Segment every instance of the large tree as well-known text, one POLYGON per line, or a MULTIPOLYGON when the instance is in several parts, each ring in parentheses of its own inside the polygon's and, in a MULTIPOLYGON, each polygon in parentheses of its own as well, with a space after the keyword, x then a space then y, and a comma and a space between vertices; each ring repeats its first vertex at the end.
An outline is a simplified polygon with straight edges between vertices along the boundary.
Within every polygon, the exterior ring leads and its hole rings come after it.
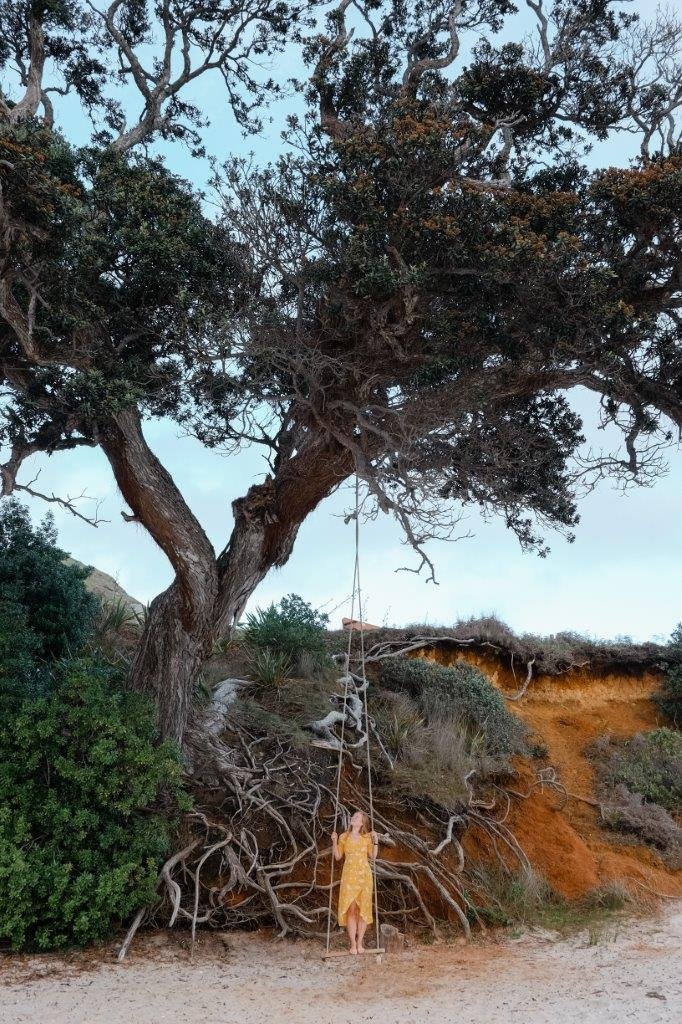
POLYGON ((251 104, 267 86, 249 73, 251 59, 297 34, 298 9, 265 0, 248 4, 51 4, 0 5, 18 89, 1 101, 0 345, 5 383, 3 492, 25 487, 18 474, 26 456, 87 444, 102 446, 133 515, 168 555, 177 577, 154 602, 130 681, 155 696, 163 732, 181 739, 189 712, 193 679, 215 636, 228 630, 267 571, 289 558, 301 522, 327 496, 356 470, 372 503, 396 515, 423 561, 429 536, 452 536, 463 503, 502 515, 524 544, 541 548, 545 527, 574 528, 578 490, 605 475, 647 483, 661 470, 662 451, 682 425, 682 353, 680 344, 682 155, 677 116, 682 99, 679 26, 666 16, 642 26, 618 0, 525 0, 536 30, 496 46, 497 34, 514 35, 517 6, 507 0, 419 2, 341 0, 328 15, 327 31, 306 39, 308 115, 289 122, 289 147, 276 166, 259 171, 232 160, 216 178, 225 198, 222 218, 211 224, 192 190, 147 155, 145 146, 158 135, 183 137, 196 147, 196 113, 180 95, 196 74, 219 70, 239 119, 254 118, 251 104), (218 555, 170 475, 147 446, 141 424, 149 416, 172 416, 212 447, 263 443, 269 463, 266 479, 233 503, 235 528, 218 555), (91 146, 75 152, 54 128, 45 54, 61 59, 62 81, 101 117, 91 146), (597 394, 603 420, 623 431, 623 451, 584 454, 580 421, 567 397, 577 387, 597 394), (639 136, 639 156, 626 168, 587 169, 589 147, 619 132, 639 136), (111 64, 141 92, 143 113, 132 125, 106 88, 111 64))

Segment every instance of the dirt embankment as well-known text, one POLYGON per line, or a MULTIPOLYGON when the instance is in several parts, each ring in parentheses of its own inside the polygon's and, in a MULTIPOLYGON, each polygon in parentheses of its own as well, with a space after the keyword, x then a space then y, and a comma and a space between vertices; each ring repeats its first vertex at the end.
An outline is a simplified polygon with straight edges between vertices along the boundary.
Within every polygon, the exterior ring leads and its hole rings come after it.
MULTIPOLYGON (((594 774, 586 749, 593 740, 607 733, 622 739, 663 724, 651 696, 661 685, 658 672, 637 666, 617 671, 585 668, 572 669, 560 675, 538 675, 532 678, 526 694, 511 706, 547 749, 547 762, 555 767, 570 796, 564 807, 554 791, 535 789, 526 801, 513 801, 508 822, 532 862, 559 893, 572 899, 615 879, 623 879, 638 887, 670 895, 682 895, 682 873, 669 871, 657 854, 646 847, 626 843, 600 827, 598 809, 588 801, 595 801, 594 774)), ((422 656, 448 667, 461 659, 478 666, 505 695, 518 694, 525 678, 524 668, 513 672, 500 656, 486 652, 467 649, 452 650, 435 647, 422 652, 422 656)), ((518 788, 528 790, 536 765, 520 764, 518 788)))

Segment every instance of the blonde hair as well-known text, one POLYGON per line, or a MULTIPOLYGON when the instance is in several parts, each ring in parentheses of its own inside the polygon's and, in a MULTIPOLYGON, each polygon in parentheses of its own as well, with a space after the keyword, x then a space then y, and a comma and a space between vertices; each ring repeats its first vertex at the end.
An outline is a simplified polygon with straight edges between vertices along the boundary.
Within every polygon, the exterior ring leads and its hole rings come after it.
MULTIPOLYGON (((362 810, 359 809, 353 813, 358 813, 362 815, 362 823, 360 829, 360 833, 364 835, 368 834, 369 830, 369 825, 370 823, 368 814, 362 810)), ((350 830, 350 820, 349 822, 349 832, 350 830)))

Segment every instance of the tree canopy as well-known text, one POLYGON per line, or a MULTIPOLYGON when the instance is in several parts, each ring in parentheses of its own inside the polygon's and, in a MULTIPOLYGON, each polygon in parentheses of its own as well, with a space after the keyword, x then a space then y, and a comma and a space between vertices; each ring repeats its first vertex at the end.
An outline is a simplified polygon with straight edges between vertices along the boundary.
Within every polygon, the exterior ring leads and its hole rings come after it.
POLYGON ((331 433, 352 455, 380 506, 396 513, 414 544, 451 524, 452 499, 501 513, 525 544, 541 543, 533 522, 571 528, 577 521, 576 488, 605 474, 648 483, 661 469, 661 451, 682 421, 682 353, 679 345, 681 154, 672 119, 674 66, 654 84, 639 83, 627 56, 638 38, 640 54, 680 32, 671 24, 645 29, 609 4, 555 4, 550 19, 538 4, 539 40, 494 47, 488 35, 474 45, 469 63, 451 77, 463 31, 500 28, 510 4, 365 5, 370 31, 361 36, 345 23, 354 6, 341 2, 330 17, 331 32, 311 49, 310 118, 289 128, 292 148, 274 169, 253 172, 237 161, 226 169, 226 218, 248 256, 250 276, 263 283, 249 339, 258 349, 263 391, 331 433), (622 428, 625 452, 585 458, 581 423, 566 398, 578 386, 599 394, 603 420, 622 428), (629 168, 590 169, 585 160, 591 139, 630 128, 634 120, 643 130, 640 158, 629 168))
POLYGON ((268 569, 287 560, 304 517, 356 470, 365 488, 367 515, 378 509, 395 514, 421 561, 434 570, 424 543, 433 536, 456 536, 463 505, 502 515, 524 545, 544 551, 546 527, 574 530, 580 491, 604 476, 647 484, 657 476, 682 424, 681 273, 680 25, 667 14, 645 26, 618 0, 529 0, 520 5, 504 0, 342 0, 327 10, 325 30, 311 20, 322 5, 273 2, 187 4, 120 1, 99 7, 96 3, 0 4, 4 63, 11 86, 0 102, 0 358, 5 386, 1 439, 10 453, 2 468, 3 494, 36 487, 19 475, 27 456, 85 445, 101 445, 129 509, 169 557, 177 576, 173 586, 155 602, 133 676, 134 684, 176 704, 164 728, 177 736, 188 713, 190 684, 215 634, 229 628, 268 569), (290 43, 302 46, 307 114, 288 119, 283 156, 266 169, 230 158, 214 175, 224 208, 215 222, 206 216, 200 196, 147 149, 156 139, 178 138, 199 153, 201 114, 186 100, 186 88, 201 75, 219 75, 238 123, 256 128, 259 103, 281 85, 258 74, 259 61, 290 43), (142 422, 158 414, 175 419, 211 447, 263 444, 269 466, 265 481, 234 502, 235 528, 219 556, 169 474, 145 443, 142 422), (596 393, 603 423, 621 428, 623 450, 586 453, 581 422, 569 400, 576 387, 596 393), (54 100, 74 92, 96 123, 91 142, 78 149, 59 133, 54 100), (638 136, 639 156, 625 168, 597 167, 592 147, 619 132, 638 136), (134 118, 119 88, 131 88, 141 102, 134 118), (519 6, 532 15, 534 31, 518 30, 519 6), (168 696, 167 677, 186 679, 168 696))

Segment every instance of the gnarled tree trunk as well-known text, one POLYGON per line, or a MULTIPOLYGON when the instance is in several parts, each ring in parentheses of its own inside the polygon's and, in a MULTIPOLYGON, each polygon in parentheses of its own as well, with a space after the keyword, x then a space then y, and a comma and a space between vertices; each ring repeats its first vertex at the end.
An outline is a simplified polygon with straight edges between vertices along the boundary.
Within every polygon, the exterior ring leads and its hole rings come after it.
MULTIPOLYGON (((182 744, 186 727, 190 716, 194 686, 202 665, 210 654, 215 636, 213 618, 207 606, 205 614, 195 616, 190 628, 184 626, 178 579, 166 591, 157 596, 151 604, 142 639, 131 671, 130 684, 136 690, 149 696, 155 705, 157 721, 161 735, 182 744)), ((211 574, 207 574, 205 586, 208 595, 212 589, 211 574)))
POLYGON ((134 519, 141 523, 167 555, 176 573, 174 583, 152 603, 143 638, 134 663, 130 680, 133 688, 150 696, 156 705, 158 725, 163 736, 182 742, 190 709, 194 682, 202 663, 210 652, 214 633, 214 608, 219 586, 215 552, 203 529, 187 505, 170 475, 145 443, 138 410, 127 409, 108 418, 102 426, 101 444, 110 462, 120 490, 134 513, 134 519))
MULTIPOLYGON (((173 584, 153 601, 131 677, 134 688, 150 695, 156 704, 161 733, 181 743, 189 720, 194 683, 216 637, 228 633, 240 617, 248 599, 272 567, 284 565, 292 552, 299 527, 311 511, 347 477, 353 468, 350 454, 338 445, 316 441, 277 466, 274 476, 251 488, 246 495, 233 503, 235 525, 228 544, 217 560, 214 555, 197 558, 199 573, 190 570, 176 555, 171 559, 178 574, 173 584)), ((140 511, 140 501, 119 481, 119 486, 136 514, 152 533, 152 529, 140 511)))

